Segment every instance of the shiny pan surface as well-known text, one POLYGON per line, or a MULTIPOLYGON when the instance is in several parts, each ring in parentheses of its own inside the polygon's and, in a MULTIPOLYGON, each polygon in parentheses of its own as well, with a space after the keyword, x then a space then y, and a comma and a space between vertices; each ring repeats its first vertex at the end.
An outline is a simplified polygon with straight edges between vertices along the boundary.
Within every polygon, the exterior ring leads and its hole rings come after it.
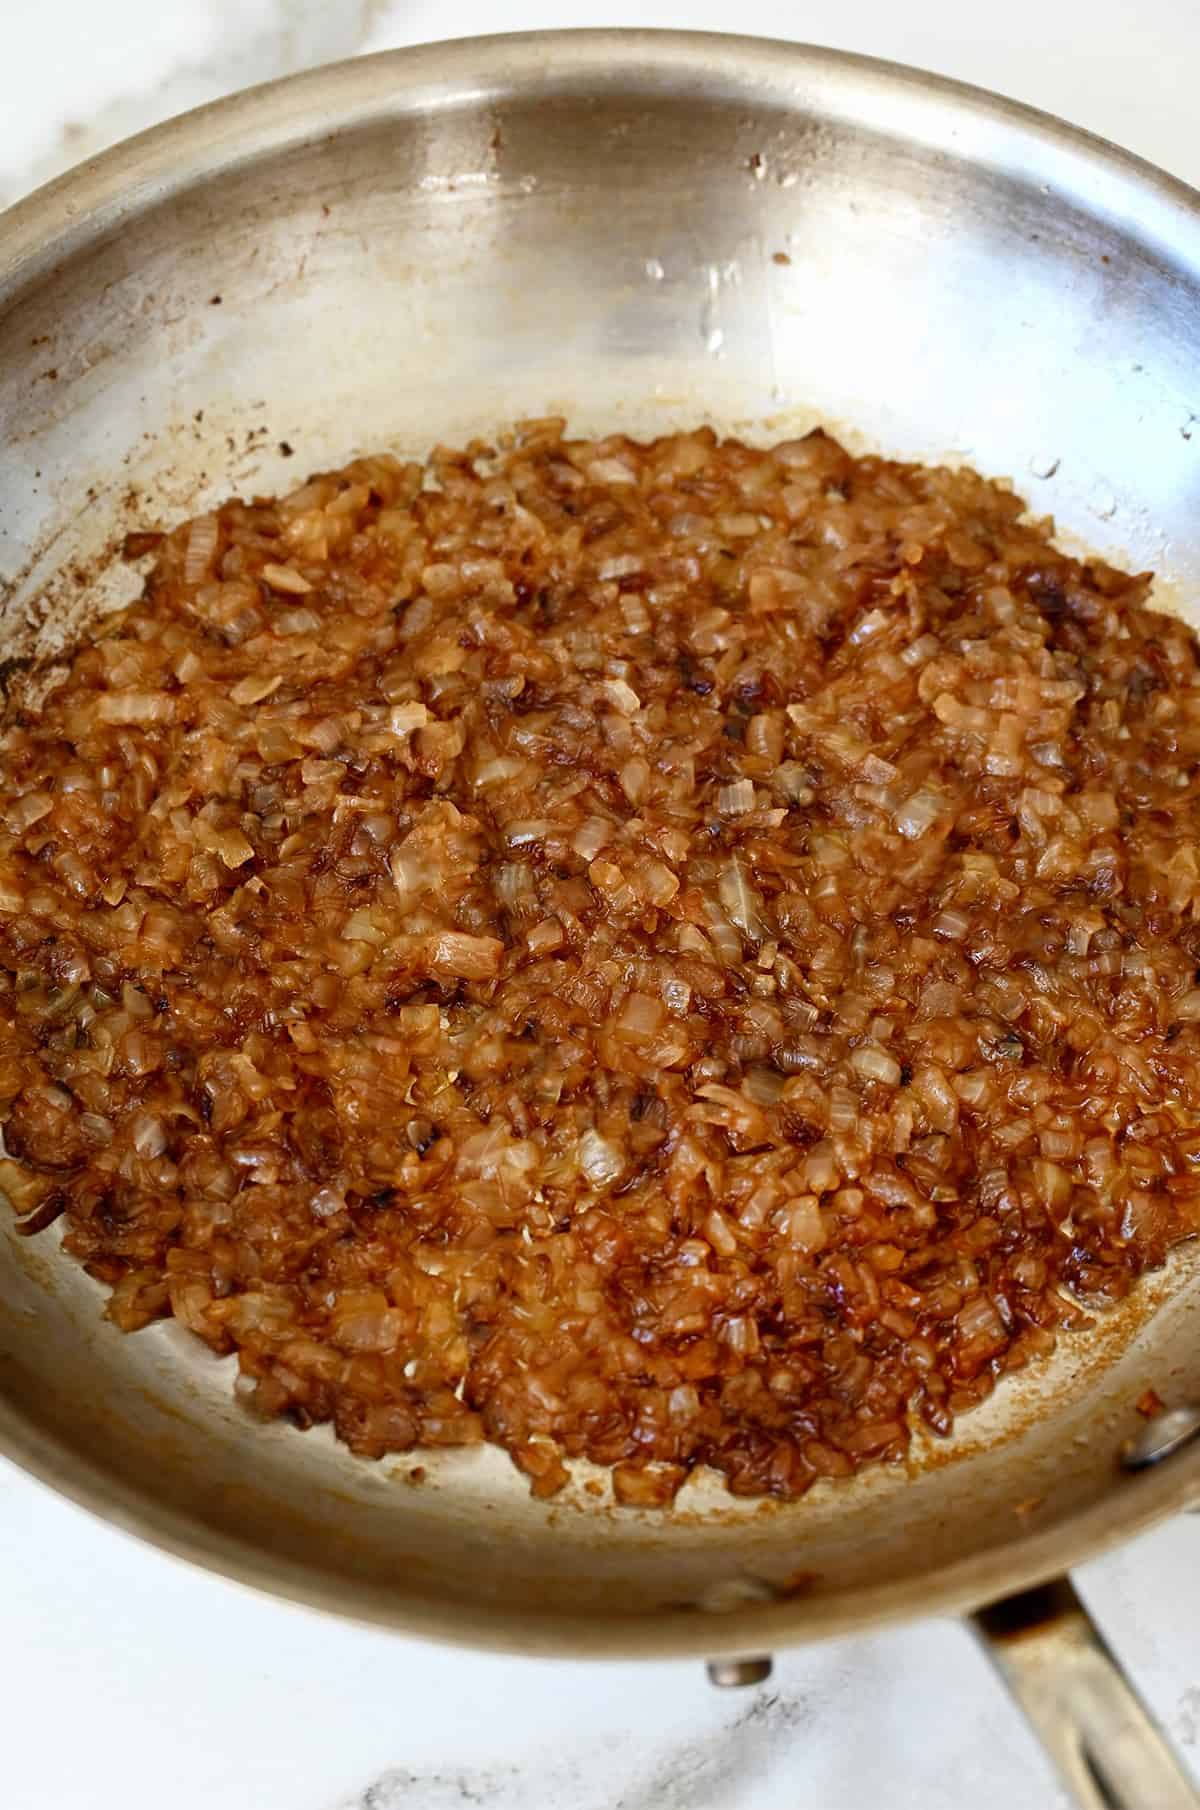
MULTIPOLYGON (((824 421, 857 449, 967 462, 1012 481, 1071 543, 1156 572, 1166 605, 1200 597, 1200 203, 1188 190, 1108 146, 1007 102, 909 71, 822 51, 729 37, 580 33, 457 42, 322 69, 185 116, 76 170, 0 219, 0 662, 49 659, 137 581, 115 554, 125 529, 174 521, 230 491, 263 492, 379 445, 417 451, 529 413, 565 412, 576 430, 662 431, 699 422, 776 439, 824 421)), ((233 1402, 231 1369, 170 1322, 124 1338, 101 1317, 104 1293, 43 1238, 22 1241, 0 1216, 0 1450, 111 1521, 247 1583, 384 1625, 514 1651, 602 1654, 754 1651, 914 1613, 967 1608, 1056 1572, 1180 1505, 1200 1489, 1200 1450, 1129 1477, 1115 1459, 1147 1386, 1171 1404, 1200 1398, 1199 1288, 1189 1252, 1043 1367, 1007 1383, 944 1444, 915 1445, 910 1463, 816 1489, 795 1505, 736 1502, 698 1478, 669 1515, 599 1508, 579 1485, 542 1504, 497 1450, 421 1455, 426 1481, 410 1482, 411 1460, 354 1461, 328 1433, 253 1424, 233 1402)))

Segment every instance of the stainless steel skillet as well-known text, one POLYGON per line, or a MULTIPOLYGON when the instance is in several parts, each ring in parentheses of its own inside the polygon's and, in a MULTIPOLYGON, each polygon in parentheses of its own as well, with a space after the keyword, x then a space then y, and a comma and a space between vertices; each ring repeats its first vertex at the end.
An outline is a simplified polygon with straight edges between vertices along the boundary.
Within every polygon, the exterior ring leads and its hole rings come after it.
MULTIPOLYGON (((860 444, 1002 472, 1083 545, 1158 572, 1165 604, 1200 603, 1200 199, 1132 158, 1016 106, 911 72, 819 51, 732 38, 586 33, 454 43, 318 71, 186 116, 71 173, 0 220, 0 658, 47 660, 134 581, 112 552, 125 528, 176 518, 231 488, 268 489, 371 445, 449 440, 517 415, 562 410, 580 427, 648 431, 698 420, 780 438, 821 419, 860 444)), ((0 1448, 81 1502, 162 1545, 260 1587, 381 1624, 514 1651, 739 1657, 905 1615, 968 1610, 1027 1589, 1200 1494, 1200 1446, 1181 1423, 1179 1449, 1137 1474, 1118 1462, 1123 1441, 1147 1430, 1133 1404, 1151 1386, 1174 1408, 1200 1401, 1197 1259, 1185 1251, 1130 1307, 1070 1341, 1044 1370, 1008 1384, 945 1447, 786 1508, 734 1503, 697 1479, 670 1517, 606 1512, 583 1493, 537 1505, 501 1454, 449 1455, 414 1486, 411 1462, 358 1464, 321 1433, 252 1426, 233 1405, 228 1370, 169 1324, 125 1340, 100 1319, 101 1293, 47 1242, 18 1240, 0 1218, 0 1448)), ((1192 1796, 1060 1587, 980 1619, 1084 1802, 1165 1809, 1192 1796)))

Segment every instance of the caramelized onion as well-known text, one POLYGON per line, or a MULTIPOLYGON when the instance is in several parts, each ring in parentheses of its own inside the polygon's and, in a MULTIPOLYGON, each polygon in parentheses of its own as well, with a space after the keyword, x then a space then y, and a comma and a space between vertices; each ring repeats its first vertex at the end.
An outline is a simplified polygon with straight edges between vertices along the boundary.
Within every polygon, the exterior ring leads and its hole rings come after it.
POLYGON ((0 745, 0 1184, 28 1233, 59 1221, 67 1251, 113 1288, 108 1313, 126 1331, 167 1313, 240 1366, 238 1394, 257 1415, 324 1421, 359 1455, 496 1440, 545 1496, 562 1487, 576 1455, 610 1467, 617 1502, 658 1508, 705 1462, 738 1493, 787 1495, 903 1452, 915 1419, 942 1434, 1006 1372, 1045 1354, 1086 1303, 1116 1300, 1200 1222, 1200 689, 1193 635, 1147 607, 1148 580, 1063 556, 1010 492, 973 475, 852 457, 823 433, 763 452, 701 431, 653 442, 568 440, 546 420, 490 446, 438 449, 425 467, 382 456, 311 478, 287 498, 228 504, 156 540, 147 594, 76 656, 43 701, 11 716, 0 745))

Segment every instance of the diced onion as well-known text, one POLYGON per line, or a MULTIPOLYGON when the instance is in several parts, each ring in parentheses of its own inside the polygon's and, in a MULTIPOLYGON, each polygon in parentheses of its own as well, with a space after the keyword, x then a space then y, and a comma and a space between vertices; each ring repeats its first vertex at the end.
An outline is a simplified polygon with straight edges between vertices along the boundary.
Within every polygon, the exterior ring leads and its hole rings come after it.
POLYGON ((589 1183, 596 1188, 606 1187, 619 1178, 624 1168, 624 1161, 616 1147, 593 1129, 588 1129, 579 1140, 578 1151, 578 1162, 589 1183))
POLYGON ((945 1436, 956 1416, 1200 1232, 1200 652, 1189 628, 1147 608, 1148 580, 1064 555, 1012 491, 969 472, 852 456, 820 430, 770 450, 697 432, 585 441, 547 417, 414 461, 372 453, 274 499, 236 500, 137 546, 155 557, 145 591, 50 668, 10 674, 0 767, 0 1203, 22 1237, 64 1221, 64 1254, 110 1284, 109 1318, 128 1331, 165 1315, 238 1365, 237 1391, 256 1416, 331 1427, 361 1457, 496 1440, 543 1497, 565 1487, 574 1455, 608 1468, 614 1501, 657 1516, 693 1472, 713 1467, 737 1494, 786 1498, 903 1453, 916 1425, 945 1436))
POLYGON ((720 788, 717 801, 719 810, 723 815, 735 816, 753 810, 755 799, 755 788, 750 780, 740 780, 720 788))
POLYGON ((262 575, 265 583, 275 591, 296 595, 306 595, 312 591, 313 587, 294 567, 270 563, 263 566, 262 575))
POLYGON ((873 1045, 863 1045, 851 1053, 850 1062, 855 1071, 866 1079, 877 1081, 888 1087, 898 1087, 901 1079, 901 1065, 883 1050, 873 1045))
POLYGON ((943 799, 935 792, 924 790, 914 793, 895 812, 895 824, 901 835, 910 840, 915 840, 925 835, 939 817, 944 807, 943 799))

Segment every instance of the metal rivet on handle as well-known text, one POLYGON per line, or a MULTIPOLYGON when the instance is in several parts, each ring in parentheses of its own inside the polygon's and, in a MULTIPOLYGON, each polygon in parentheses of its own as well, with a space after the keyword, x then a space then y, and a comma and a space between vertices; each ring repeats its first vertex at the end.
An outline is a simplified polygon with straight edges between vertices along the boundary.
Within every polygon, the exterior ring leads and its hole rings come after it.
POLYGON ((736 1688, 762 1683, 770 1676, 773 1663, 769 1655, 737 1659, 720 1659, 707 1662, 708 1678, 713 1685, 722 1688, 736 1688))
POLYGON ((1189 1444, 1200 1432, 1200 1407, 1192 1405, 1171 1409, 1155 1416, 1140 1431, 1125 1442, 1120 1451, 1120 1462, 1127 1470, 1138 1471, 1153 1467, 1189 1444))

